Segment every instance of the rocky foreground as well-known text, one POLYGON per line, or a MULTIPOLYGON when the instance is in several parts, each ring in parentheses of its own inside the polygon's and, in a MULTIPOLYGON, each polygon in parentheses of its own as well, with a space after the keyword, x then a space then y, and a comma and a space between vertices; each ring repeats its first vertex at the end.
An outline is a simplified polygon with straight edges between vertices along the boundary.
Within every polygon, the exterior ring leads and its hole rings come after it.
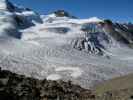
POLYGON ((89 90, 84 89, 77 85, 70 84, 72 83, 70 82, 66 82, 68 83, 61 81, 55 81, 39 80, 30 78, 26 78, 25 76, 15 74, 8 71, 3 70, 0 70, 0 100, 91 100, 89 99, 93 100, 95 97, 91 91, 89 90))
POLYGON ((84 89, 77 85, 75 85, 70 82, 57 81, 39 80, 35 79, 26 77, 22 75, 18 75, 14 73, 12 73, 8 71, 2 70, 0 68, 0 100, 133 100, 133 89, 131 84, 130 87, 116 90, 115 89, 111 90, 112 89, 108 90, 105 86, 103 86, 99 88, 95 91, 84 89), (98 90, 98 94, 97 92, 98 90), (103 89, 104 88, 106 89, 103 89))

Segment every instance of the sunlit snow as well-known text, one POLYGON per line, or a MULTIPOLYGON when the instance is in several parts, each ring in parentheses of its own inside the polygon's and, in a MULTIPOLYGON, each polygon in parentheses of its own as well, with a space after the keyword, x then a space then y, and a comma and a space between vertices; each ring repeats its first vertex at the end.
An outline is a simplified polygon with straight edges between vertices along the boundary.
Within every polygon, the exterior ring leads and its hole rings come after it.
MULTIPOLYGON (((87 52, 87 50, 78 50, 73 47, 75 44, 79 46, 83 38, 85 38, 85 33, 81 29, 84 24, 89 23, 95 23, 102 22, 102 20, 98 18, 94 17, 86 19, 74 19, 66 17, 57 17, 53 14, 47 15, 42 15, 40 16, 32 11, 28 12, 23 9, 19 9, 15 12, 11 12, 3 10, 3 8, 5 9, 6 4, 1 0, 0 3, 0 61, 0 66, 4 69, 9 70, 16 73, 40 79, 57 80, 61 79, 66 81, 69 80, 86 88, 90 88, 92 85, 97 84, 102 81, 118 76, 124 75, 133 72, 133 50, 125 46, 120 46, 115 40, 111 39, 112 43, 111 46, 105 42, 106 41, 101 40, 103 44, 107 47, 104 52, 105 56, 100 56, 93 54, 87 52), (19 27, 25 25, 30 25, 25 28, 19 27), (15 37, 16 33, 20 35, 20 37, 15 37), (18 17, 14 20, 15 15, 18 17), (33 24, 33 25, 26 24, 28 23, 33 24), (16 21, 17 18, 18 24, 16 21)), ((91 50, 95 49, 94 44, 90 44, 91 50)), ((100 34, 102 38, 103 40, 102 34, 100 34)))

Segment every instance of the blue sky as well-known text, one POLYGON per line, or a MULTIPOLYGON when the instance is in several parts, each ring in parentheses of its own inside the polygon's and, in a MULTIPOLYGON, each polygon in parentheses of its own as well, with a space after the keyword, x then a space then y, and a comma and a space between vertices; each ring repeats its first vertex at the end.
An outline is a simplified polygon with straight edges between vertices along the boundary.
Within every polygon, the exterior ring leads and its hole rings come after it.
POLYGON ((133 0, 9 0, 11 1, 18 5, 21 5, 25 7, 31 8, 36 11, 42 14, 47 14, 54 11, 59 9, 63 9, 71 13, 71 14, 80 18, 86 18, 93 17, 95 16, 100 18, 111 19, 115 21, 124 21, 129 22, 129 21, 133 22, 133 0))

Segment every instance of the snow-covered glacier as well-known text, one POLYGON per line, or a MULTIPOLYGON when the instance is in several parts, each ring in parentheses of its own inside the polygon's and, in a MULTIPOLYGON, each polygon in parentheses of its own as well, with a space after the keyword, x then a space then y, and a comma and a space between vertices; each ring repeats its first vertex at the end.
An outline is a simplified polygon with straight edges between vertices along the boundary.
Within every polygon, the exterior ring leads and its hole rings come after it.
MULTIPOLYGON (((105 80, 118 76, 127 74, 133 72, 133 50, 131 46, 133 39, 133 25, 115 23, 111 23, 111 22, 107 20, 103 20, 96 17, 85 19, 80 19, 67 16, 63 15, 64 16, 58 16, 56 15, 58 12, 47 15, 40 15, 31 10, 27 8, 16 7, 7 0, 0 0, 0 26, 1 24, 0 31, 0 67, 3 69, 9 70, 18 74, 22 74, 27 76, 36 78, 41 79, 45 78, 49 80, 62 80, 66 81, 70 80, 74 83, 83 86, 81 87, 89 88, 94 85, 105 80)), ((62 14, 63 11, 59 11, 59 15, 62 14)))

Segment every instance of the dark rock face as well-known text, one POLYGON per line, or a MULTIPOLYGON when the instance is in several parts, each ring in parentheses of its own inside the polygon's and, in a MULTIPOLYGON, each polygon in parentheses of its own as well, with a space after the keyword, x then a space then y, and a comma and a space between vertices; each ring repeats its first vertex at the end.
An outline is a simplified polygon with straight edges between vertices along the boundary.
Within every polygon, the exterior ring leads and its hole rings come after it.
POLYGON ((39 80, 25 77, 25 76, 15 74, 8 71, 4 71, 0 70, 0 100, 91 100, 89 99, 94 100, 95 96, 90 90, 84 89, 77 85, 74 85, 70 83, 72 82, 55 81, 39 80))
POLYGON ((105 47, 101 44, 100 43, 97 37, 90 36, 92 37, 90 38, 86 37, 88 38, 78 38, 73 41, 73 48, 78 49, 76 50, 84 51, 88 53, 94 54, 103 55, 103 51, 102 51, 104 48, 105 47))
POLYGON ((67 12, 63 10, 58 10, 54 12, 57 17, 65 17, 76 18, 75 16, 72 16, 67 12))
MULTIPOLYGON (((121 32, 121 34, 129 43, 133 43, 133 32, 131 31, 129 26, 125 24, 126 25, 123 24, 115 23, 115 26, 119 32, 120 34, 121 32)), ((132 30, 133 28, 133 27, 131 28, 132 30)))
POLYGON ((113 38, 115 39, 113 40, 115 40, 121 44, 123 44, 128 45, 132 43, 133 39, 133 34, 131 33, 131 29, 128 28, 128 25, 126 25, 118 23, 114 23, 109 20, 105 20, 105 22, 103 24, 103 28, 105 31, 106 32, 113 38))
POLYGON ((18 28, 23 29, 25 29, 35 25, 32 21, 28 20, 27 17, 20 15, 14 15, 14 18, 17 24, 18 28))
POLYGON ((74 44, 74 48, 78 48, 78 50, 84 50, 84 49, 90 53, 103 55, 105 51, 111 47, 112 45, 112 43, 118 42, 121 46, 121 44, 126 46, 128 47, 132 47, 133 43, 133 37, 132 28, 133 30, 132 24, 129 25, 125 24, 113 23, 112 21, 108 20, 104 20, 103 22, 95 23, 87 23, 82 25, 81 30, 82 31, 83 31, 85 35, 83 39, 77 39, 74 44))
POLYGON ((7 0, 6 2, 7 4, 7 9, 12 12, 14 12, 15 8, 16 8, 12 3, 7 0))
POLYGON ((46 28, 46 30, 50 31, 48 32, 53 32, 59 34, 67 34, 68 31, 70 31, 70 29, 66 27, 57 27, 53 28, 46 28))
POLYGON ((110 38, 108 36, 97 23, 87 23, 89 24, 84 24, 81 28, 81 29, 84 33, 84 37, 81 39, 77 39, 77 41, 75 41, 74 47, 79 49, 80 50, 84 50, 90 53, 96 54, 103 55, 104 49, 106 49, 107 45, 111 44, 110 43, 110 38))

